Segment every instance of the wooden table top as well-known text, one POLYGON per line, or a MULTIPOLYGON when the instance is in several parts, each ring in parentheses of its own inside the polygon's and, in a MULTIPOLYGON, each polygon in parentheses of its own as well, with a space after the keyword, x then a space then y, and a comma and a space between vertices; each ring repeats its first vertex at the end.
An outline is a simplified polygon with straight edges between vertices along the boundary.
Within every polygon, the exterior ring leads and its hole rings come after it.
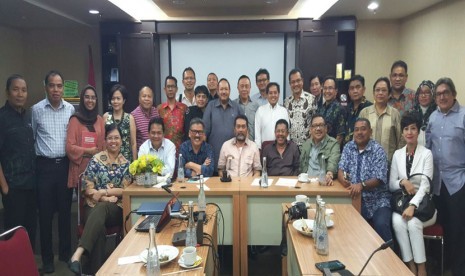
MULTIPOLYGON (((384 242, 375 231, 350 204, 328 204, 328 208, 334 209, 334 215, 331 216, 334 223, 334 227, 328 229, 329 243, 329 255, 325 256, 317 255, 313 239, 300 233, 293 227, 291 221, 287 227, 290 238, 287 242, 292 243, 299 267, 302 274, 311 274, 321 275, 321 272, 315 267, 315 263, 333 260, 340 260, 346 267, 346 269, 357 275, 373 251, 379 247, 384 242)), ((413 275, 410 271, 392 250, 389 248, 375 254, 365 269, 362 275, 413 275)), ((314 217, 314 210, 309 210, 309 217, 314 217)), ((283 204, 283 211, 288 209, 289 204, 283 204)), ((315 208, 314 204, 312 204, 311 208, 315 208)))

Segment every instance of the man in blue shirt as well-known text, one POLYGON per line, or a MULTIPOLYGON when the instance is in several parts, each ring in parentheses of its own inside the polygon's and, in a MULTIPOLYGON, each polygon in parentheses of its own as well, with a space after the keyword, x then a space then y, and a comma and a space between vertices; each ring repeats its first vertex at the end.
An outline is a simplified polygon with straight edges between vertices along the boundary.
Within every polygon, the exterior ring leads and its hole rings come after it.
POLYGON ((436 84, 436 101, 438 109, 431 114, 426 130, 426 147, 432 151, 433 155, 434 165, 433 192, 436 196, 439 222, 444 226, 446 248, 448 252, 448 257, 451 261, 453 275, 463 275, 465 269, 465 219, 465 107, 459 105, 456 99, 457 93, 453 81, 449 78, 440 78, 436 84))
POLYGON ((195 118, 191 120, 189 130, 189 137, 190 139, 181 144, 180 150, 183 160, 185 177, 190 178, 195 176, 202 175, 205 177, 209 177, 213 175, 214 167, 214 159, 212 147, 203 140, 205 140, 204 123, 200 118, 195 118))
POLYGON ((371 138, 372 131, 370 122, 364 118, 360 118, 356 120, 354 130, 354 140, 347 143, 343 150, 340 162, 339 161, 338 179, 343 186, 346 187, 352 197, 355 198, 361 195, 361 211, 362 215, 368 222, 372 222, 375 230, 381 237, 385 241, 392 239, 391 224, 390 192, 388 191, 387 174, 387 159, 386 154, 381 145, 371 138))

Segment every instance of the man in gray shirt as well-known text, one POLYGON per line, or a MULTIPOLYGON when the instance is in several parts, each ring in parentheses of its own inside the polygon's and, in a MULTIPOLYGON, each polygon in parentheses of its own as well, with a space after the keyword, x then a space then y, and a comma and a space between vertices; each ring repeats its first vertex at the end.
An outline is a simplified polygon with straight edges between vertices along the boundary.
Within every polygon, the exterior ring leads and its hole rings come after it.
POLYGON ((255 117, 256 112, 259 106, 257 101, 252 101, 250 97, 251 82, 248 76, 244 75, 239 77, 237 87, 239 93, 239 97, 234 102, 238 103, 244 112, 248 119, 248 124, 249 136, 248 138, 253 141, 255 137, 254 133, 255 117))
POLYGON ((218 86, 219 92, 219 98, 214 100, 209 103, 204 113, 203 118, 205 125, 205 132, 208 142, 213 148, 215 159, 215 173, 217 173, 218 160, 222 145, 226 141, 234 137, 234 133, 235 117, 239 114, 244 114, 244 112, 237 103, 230 100, 230 85, 227 79, 222 78, 219 82, 218 86))

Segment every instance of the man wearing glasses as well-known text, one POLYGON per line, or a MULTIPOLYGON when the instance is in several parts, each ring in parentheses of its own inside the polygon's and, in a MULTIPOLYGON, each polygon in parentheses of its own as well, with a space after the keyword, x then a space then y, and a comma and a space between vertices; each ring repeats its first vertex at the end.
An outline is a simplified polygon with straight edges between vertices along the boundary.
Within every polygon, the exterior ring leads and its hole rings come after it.
POLYGON ((406 62, 399 60, 395 61, 391 67, 390 79, 391 85, 391 90, 390 98, 387 104, 397 109, 402 117, 403 114, 413 109, 415 100, 415 91, 405 87, 408 77, 407 69, 408 69, 406 62))
POLYGON ((295 68, 289 72, 289 81, 292 91, 292 95, 285 99, 284 107, 288 110, 290 122, 290 138, 301 148, 302 145, 307 138, 308 130, 307 132, 311 119, 317 108, 315 97, 308 92, 303 91, 303 80, 302 73, 300 69, 295 68))
POLYGON ((183 164, 185 164, 184 171, 185 177, 189 178, 201 175, 205 177, 212 177, 214 170, 214 158, 212 146, 205 142, 204 122, 199 118, 195 118, 191 120, 189 128, 189 140, 182 143, 180 150, 183 160, 183 164))
POLYGON ((259 107, 268 103, 266 89, 267 86, 270 81, 270 75, 267 69, 260 68, 257 72, 256 75, 256 84, 259 91, 259 92, 251 96, 251 100, 254 102, 258 103, 259 107))
POLYGON ((195 83, 196 85, 196 79, 194 70, 190 67, 188 67, 184 69, 183 74, 183 78, 182 82, 185 88, 184 93, 179 96, 179 102, 181 102, 187 106, 191 106, 196 105, 196 101, 194 93, 195 83))

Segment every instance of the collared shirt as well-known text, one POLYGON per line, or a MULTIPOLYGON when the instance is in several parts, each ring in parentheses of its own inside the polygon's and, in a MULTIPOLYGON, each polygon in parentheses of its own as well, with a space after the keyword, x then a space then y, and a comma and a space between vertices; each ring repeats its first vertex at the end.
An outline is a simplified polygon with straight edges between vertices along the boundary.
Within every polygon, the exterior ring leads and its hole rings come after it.
POLYGON ((274 142, 266 146, 262 151, 262 156, 266 158, 266 166, 267 172, 269 176, 297 176, 299 173, 300 159, 300 155, 298 147, 293 141, 288 141, 285 149, 282 155, 278 152, 276 142, 275 140, 274 142))
POLYGON ((260 92, 259 92, 255 94, 254 93, 251 97, 251 99, 253 102, 257 102, 257 103, 259 106, 266 105, 268 102, 267 98, 262 96, 260 92))
POLYGON ((379 143, 371 139, 361 153, 354 141, 351 141, 344 147, 339 165, 339 168, 350 175, 350 182, 354 184, 371 179, 377 179, 381 182, 377 187, 370 189, 366 189, 362 190, 362 216, 368 220, 372 218, 374 213, 380 208, 385 207, 390 207, 390 193, 388 189, 387 176, 387 172, 388 166, 385 152, 379 143))
POLYGON ((285 119, 289 124, 289 118, 288 111, 277 103, 273 108, 269 102, 268 104, 259 107, 255 116, 255 142, 260 149, 262 144, 262 143, 266 141, 271 141, 275 140, 275 126, 276 122, 280 119, 285 119))
MULTIPOLYGON (((203 120, 205 124, 205 132, 208 142, 213 148, 215 160, 219 160, 218 159, 223 143, 234 136, 234 128, 235 120, 236 116, 240 114, 244 114, 243 110, 239 106, 238 104, 230 100, 228 102, 226 108, 223 108, 219 99, 217 99, 208 103, 207 107, 204 113, 203 120)), ((215 171, 217 167, 217 163, 215 163, 215 171)))
POLYGON ((328 126, 328 135, 335 138, 339 135, 345 135, 345 118, 346 116, 345 111, 340 104, 335 98, 331 103, 326 102, 319 108, 316 113, 322 115, 325 119, 325 121, 328 126))
POLYGON ((175 145, 178 151, 180 146, 183 141, 184 133, 184 114, 188 108, 185 104, 176 101, 174 108, 172 110, 169 106, 168 102, 159 105, 157 109, 159 114, 164 122, 164 137, 172 141, 175 145))
POLYGON ((185 141, 189 140, 189 136, 190 124, 191 120, 195 118, 199 118, 202 119, 203 117, 204 111, 200 108, 197 106, 191 106, 187 108, 184 115, 184 141, 185 141))
POLYGON ((331 171, 335 177, 337 175, 338 163, 340 159, 340 146, 336 139, 327 135, 326 135, 320 143, 316 146, 312 139, 310 138, 306 141, 304 143, 301 148, 300 171, 309 173, 309 176, 318 176, 320 165, 320 160, 324 154, 326 168, 326 172, 331 171), (313 169, 311 175, 309 171, 309 165, 312 164, 313 169))
POLYGON ((382 114, 378 114, 374 105, 362 109, 359 115, 360 118, 365 118, 369 120, 371 125, 372 131, 372 138, 382 145, 388 157, 389 162, 390 162, 395 151, 400 147, 401 135, 400 122, 401 118, 398 110, 388 105, 385 110, 382 114))
MULTIPOLYGON (((209 177, 213 175, 214 169, 214 158, 212 146, 204 141, 202 143, 198 153, 195 153, 190 140, 187 140, 181 144, 180 151, 182 155, 182 160, 184 165, 189 162, 192 162, 201 165, 201 174, 205 177, 209 177), (211 161, 209 165, 204 165, 204 162, 208 157, 211 161)), ((184 169, 185 177, 190 178, 192 175, 192 170, 187 168, 184 169)))
POLYGON ((56 109, 52 106, 47 98, 32 106, 32 125, 35 141, 35 145, 36 155, 51 158, 57 158, 64 157, 66 154, 65 147, 68 123, 71 116, 75 113, 75 108, 69 103, 61 99, 60 106, 56 109))
POLYGON ((252 101, 249 96, 248 102, 245 104, 240 101, 240 98, 233 100, 243 109, 244 113, 248 119, 248 125, 249 139, 253 141, 254 141, 255 135, 255 118, 257 110, 259 107, 258 103, 252 101))
POLYGON ((290 122, 290 137, 300 148, 303 143, 307 139, 309 126, 314 113, 315 113, 317 108, 317 104, 313 95, 305 91, 302 91, 299 100, 295 99, 293 95, 292 95, 285 99, 284 107, 288 110, 290 122))
POLYGON ((7 101, 4 107, 0 108, 0 163, 9 188, 17 189, 33 189, 35 186, 35 152, 33 134, 31 122, 31 111, 22 110, 20 113, 12 107, 7 101))
POLYGON ((401 117, 405 112, 407 112, 411 111, 414 107, 415 99, 415 91, 411 89, 405 87, 402 93, 398 99, 394 98, 391 93, 391 96, 387 104, 395 108, 399 111, 401 117))
POLYGON ((174 172, 176 155, 176 148, 173 142, 165 138, 163 138, 162 144, 158 150, 153 147, 150 138, 142 144, 139 150, 138 155, 139 156, 147 154, 156 155, 159 159, 163 161, 164 165, 162 175, 170 174, 172 176, 174 172))
POLYGON ((212 95, 210 89, 208 95, 208 100, 209 102, 215 99, 218 99, 219 97, 218 92, 217 90, 214 96, 212 95))
POLYGON ((260 161, 260 155, 259 150, 256 144, 248 139, 247 138, 244 145, 241 149, 236 146, 236 138, 232 138, 223 144, 219 158, 218 166, 218 170, 222 170, 226 168, 230 176, 237 176, 244 177, 253 175, 254 171, 259 171, 262 169, 260 161))
POLYGON ((432 151, 434 164, 433 183, 433 190, 434 194, 439 195, 442 181, 445 185, 450 195, 452 195, 464 187, 465 179, 465 108, 456 101, 450 110, 445 114, 441 112, 439 108, 431 114, 426 131, 426 147, 432 151))
POLYGON ((137 148, 139 149, 143 142, 144 143, 148 138, 149 140, 148 129, 148 125, 151 119, 156 117, 160 117, 157 109, 156 108, 152 106, 150 112, 148 113, 144 112, 140 106, 140 105, 134 109, 131 113, 131 114, 134 118, 134 119, 136 126, 136 134, 137 148))
POLYGON ((364 96, 361 102, 355 110, 354 105, 353 101, 349 103, 347 111, 346 130, 345 141, 344 139, 344 144, 352 140, 353 138, 353 134, 354 130, 355 122, 358 118, 361 111, 366 107, 373 105, 370 101, 366 100, 364 96))
POLYGON ((197 105, 196 102, 195 94, 193 97, 192 102, 186 97, 185 93, 182 93, 181 100, 180 102, 184 104, 188 107, 197 105))

